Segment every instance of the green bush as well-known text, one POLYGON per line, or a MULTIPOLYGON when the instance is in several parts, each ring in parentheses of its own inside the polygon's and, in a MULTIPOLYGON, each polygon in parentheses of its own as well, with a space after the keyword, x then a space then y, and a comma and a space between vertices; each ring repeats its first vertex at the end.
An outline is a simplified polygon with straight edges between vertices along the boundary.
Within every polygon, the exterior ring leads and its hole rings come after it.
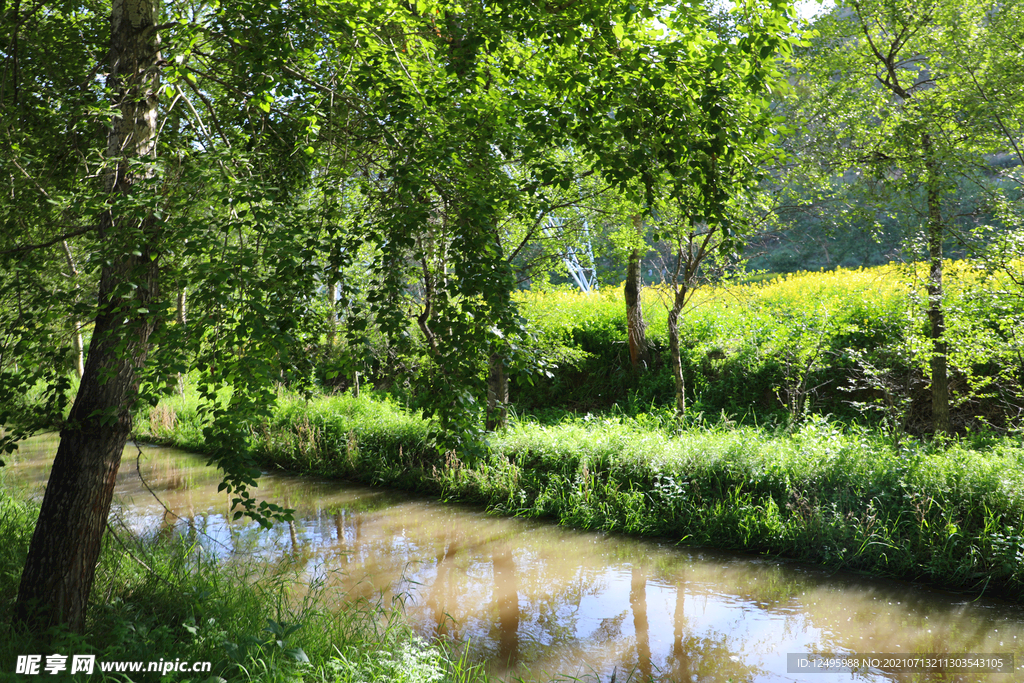
POLYGON ((1024 518, 1024 448, 1008 437, 937 443, 890 439, 885 433, 808 414, 798 424, 771 428, 692 420, 682 429, 669 410, 630 417, 588 415, 547 425, 518 419, 507 429, 491 436, 487 456, 468 461, 451 452, 440 454, 428 445, 429 424, 389 400, 378 401, 366 395, 327 397, 306 401, 283 397, 272 422, 253 435, 253 447, 265 464, 373 484, 395 486, 486 506, 502 514, 548 518, 574 526, 662 537, 683 543, 782 555, 817 563, 972 591, 997 588, 1005 595, 1024 601, 1024 547, 1020 520, 1024 518))
MULTIPOLYGON (((439 644, 428 644, 415 636, 394 607, 355 598, 338 611, 339 596, 327 590, 328 577, 320 576, 309 583, 300 578, 300 571, 285 563, 271 564, 219 560, 215 552, 204 551, 202 539, 193 531, 181 536, 138 538, 121 525, 105 538, 84 636, 61 630, 29 635, 10 626, 13 603, 36 512, 0 488, 0 534, 6 541, 0 556, 0 657, 6 671, 12 671, 16 656, 28 653, 61 653, 94 654, 98 662, 176 660, 212 663, 212 673, 190 678, 190 674, 170 672, 160 681, 239 681, 269 683, 302 681, 340 683, 384 680, 406 683, 487 681, 481 667, 471 665, 439 644)), ((125 674, 101 673, 97 668, 92 679, 115 681, 131 681, 125 674)))
MULTIPOLYGON (((913 267, 893 267, 792 274, 749 284, 699 290, 680 318, 680 341, 688 405, 697 413, 725 415, 752 423, 783 420, 794 422, 815 411, 921 433, 928 429, 930 404, 927 383, 930 345, 924 312, 923 273, 913 267)), ((519 412, 540 415, 553 409, 586 412, 616 408, 632 416, 674 403, 674 384, 668 364, 667 296, 655 286, 644 290, 644 305, 653 362, 646 372, 633 373, 626 346, 625 306, 620 289, 585 294, 566 290, 521 293, 517 301, 535 336, 542 355, 557 366, 551 378, 512 384, 512 400, 519 412)), ((1024 349, 1016 331, 1024 317, 1024 301, 1001 280, 968 262, 947 263, 947 337, 955 427, 962 433, 983 428, 1014 429, 1023 411, 1024 380, 1019 359, 1024 349)))

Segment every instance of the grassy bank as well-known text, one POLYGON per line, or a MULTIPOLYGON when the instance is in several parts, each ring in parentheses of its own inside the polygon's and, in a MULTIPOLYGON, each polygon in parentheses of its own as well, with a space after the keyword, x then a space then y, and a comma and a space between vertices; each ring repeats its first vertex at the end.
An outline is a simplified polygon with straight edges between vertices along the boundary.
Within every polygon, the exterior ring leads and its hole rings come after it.
MULTIPOLYGON (((253 447, 265 465, 370 483, 396 486, 483 505, 502 514, 548 518, 574 526, 662 537, 685 543, 765 553, 972 592, 994 591, 1018 601, 1024 601, 1024 447, 1003 438, 983 443, 953 442, 938 446, 904 439, 895 446, 878 433, 810 417, 794 430, 695 424, 676 434, 672 421, 652 416, 569 419, 553 426, 520 421, 491 439, 491 454, 473 463, 438 454, 426 446, 426 424, 392 402, 337 396, 310 401, 282 398, 272 421, 253 435, 253 447)), ((201 431, 189 403, 176 399, 155 409, 144 436, 201 451, 201 431)))
MULTIPOLYGON (((42 654, 41 675, 48 654, 96 654, 96 668, 89 681, 232 681, 268 683, 397 681, 406 683, 486 681, 484 673, 453 654, 417 639, 403 621, 400 611, 364 600, 353 600, 341 614, 321 607, 337 601, 338 595, 325 596, 318 585, 300 584, 291 567, 219 562, 203 553, 194 537, 136 538, 124 528, 107 535, 92 596, 86 637, 56 630, 35 635, 19 633, 9 627, 12 606, 37 511, 30 505, 13 499, 0 488, 0 588, 0 678, 14 674, 17 655, 42 654), (211 662, 210 673, 131 674, 101 673, 100 662, 155 661, 211 662)), ((65 675, 58 680, 78 679, 65 675)))
MULTIPOLYGON (((734 419, 750 422, 787 421, 816 411, 922 434, 930 429, 929 348, 924 269, 920 267, 891 265, 873 268, 792 274, 755 283, 699 288, 680 319, 681 358, 691 410, 711 416, 725 412, 734 419)), ((550 378, 514 379, 510 398, 520 411, 541 414, 550 407, 588 412, 614 407, 631 414, 674 403, 674 383, 668 362, 667 314, 672 298, 656 286, 643 290, 644 312, 653 365, 638 378, 631 370, 625 333, 625 306, 621 287, 586 293, 563 290, 519 293, 517 301, 536 338, 540 354, 558 366, 550 378)), ((1012 429, 1020 426, 1024 380, 1020 370, 1024 339, 1020 333, 1024 310, 1019 288, 1002 276, 969 261, 946 262, 946 331, 954 428, 960 433, 981 428, 1012 429)))

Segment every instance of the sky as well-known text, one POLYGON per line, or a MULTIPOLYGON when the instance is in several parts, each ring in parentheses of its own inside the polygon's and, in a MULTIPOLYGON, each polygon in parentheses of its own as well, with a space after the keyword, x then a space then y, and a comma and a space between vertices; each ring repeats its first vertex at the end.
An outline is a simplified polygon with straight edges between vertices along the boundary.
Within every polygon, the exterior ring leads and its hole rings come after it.
POLYGON ((835 3, 831 0, 799 0, 795 3, 798 15, 801 19, 809 19, 815 15, 826 11, 831 8, 835 3))

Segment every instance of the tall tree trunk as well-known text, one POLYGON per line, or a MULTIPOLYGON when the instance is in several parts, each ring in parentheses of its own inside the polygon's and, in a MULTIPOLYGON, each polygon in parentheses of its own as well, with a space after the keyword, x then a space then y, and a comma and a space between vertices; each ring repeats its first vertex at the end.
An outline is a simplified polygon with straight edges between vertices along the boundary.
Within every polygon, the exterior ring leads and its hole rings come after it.
MULTIPOLYGON (((100 237, 115 255, 101 271, 97 315, 91 344, 79 390, 61 438, 23 572, 15 612, 16 622, 36 632, 61 623, 80 633, 85 627, 86 611, 122 451, 131 430, 130 408, 138 387, 138 371, 146 357, 153 327, 152 316, 138 311, 148 309, 156 295, 158 266, 154 245, 156 228, 153 219, 116 215, 112 209, 101 220, 100 237), (131 233, 131 248, 125 248, 125 234, 131 233)), ((114 198, 131 193, 137 177, 130 169, 128 159, 152 156, 156 129, 159 41, 156 33, 154 0, 114 0, 112 7, 109 87, 119 98, 120 118, 114 119, 108 139, 108 159, 116 160, 106 178, 107 190, 114 198)))
POLYGON ((328 284, 327 292, 329 311, 327 337, 327 342, 329 347, 333 348, 336 339, 338 319, 337 308, 337 295, 338 285, 335 281, 328 284))
POLYGON ((685 389, 685 382, 682 370, 678 321, 686 300, 687 286, 677 286, 672 309, 668 315, 668 329, 672 372, 675 383, 677 416, 683 416, 686 410, 685 389))
POLYGON ((176 319, 178 324, 184 326, 187 322, 187 289, 183 284, 178 291, 177 296, 177 300, 176 319))
POLYGON ((489 358, 489 370, 487 388, 487 411, 485 427, 486 431, 494 431, 505 426, 507 422, 507 408, 509 397, 508 380, 502 357, 499 353, 492 353, 489 358))
POLYGON ((928 314, 932 344, 932 354, 930 362, 933 429, 935 433, 949 433, 951 429, 949 410, 949 401, 947 359, 947 345, 945 339, 944 293, 943 282, 943 251, 944 233, 941 212, 941 193, 939 171, 934 155, 933 143, 930 134, 925 133, 921 136, 927 174, 928 242, 930 269, 928 285, 928 314))
MULTIPOLYGON (((177 301, 176 318, 177 324, 183 328, 187 323, 187 288, 183 283, 177 292, 177 301)), ((180 397, 184 399, 185 393, 185 373, 178 372, 176 375, 176 383, 178 391, 180 397)))
POLYGON ((627 330, 630 358, 634 371, 646 370, 650 363, 650 359, 645 332, 646 326, 643 316, 641 297, 642 284, 640 264, 640 249, 634 249, 630 254, 627 271, 624 294, 627 310, 627 330))
POLYGON ((80 324, 76 319, 71 322, 72 328, 72 337, 73 349, 75 357, 75 368, 77 376, 81 379, 84 375, 85 370, 84 359, 84 342, 82 332, 82 328, 80 324))
MULTIPOLYGON (((77 375, 80 380, 84 374, 84 345, 82 331, 82 326, 79 320, 73 317, 70 321, 73 347, 75 355, 75 367, 77 375)), ((79 296, 77 293, 79 288, 77 282, 79 273, 69 246, 66 240, 62 240, 61 243, 69 269, 70 277, 76 281, 75 289, 76 293, 75 301, 78 302, 79 296)))

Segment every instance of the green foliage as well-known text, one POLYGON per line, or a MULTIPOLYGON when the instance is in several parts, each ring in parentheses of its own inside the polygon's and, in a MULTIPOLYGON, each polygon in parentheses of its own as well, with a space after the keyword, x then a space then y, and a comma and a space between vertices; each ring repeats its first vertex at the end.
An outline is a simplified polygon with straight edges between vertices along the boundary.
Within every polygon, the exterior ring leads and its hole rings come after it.
POLYGON ((0 490, 0 527, 3 531, 3 537, 10 540, 0 550, 0 583, 4 589, 0 593, 0 605, 9 606, 16 596, 18 583, 25 558, 35 519, 35 511, 33 507, 8 495, 6 491, 0 490))
POLYGON ((973 256, 997 228, 992 220, 1005 202, 1005 186, 991 160, 1013 151, 1020 158, 1020 106, 1007 103, 1006 117, 995 105, 994 92, 1018 89, 1018 79, 1005 73, 1000 53, 1008 26, 1019 28, 1024 17, 1020 3, 961 2, 935 1, 923 8, 913 3, 863 1, 838 4, 816 21, 807 46, 793 55, 794 91, 784 106, 794 124, 794 134, 785 143, 792 152, 793 167, 787 174, 788 204, 815 211, 842 230, 851 226, 891 235, 895 226, 904 233, 903 249, 911 261, 929 261, 927 312, 932 340, 928 377, 931 393, 932 431, 948 434, 952 426, 950 389, 957 381, 947 373, 947 362, 958 349, 945 334, 947 306, 942 269, 947 244, 973 256))
MULTIPOLYGON (((362 598, 344 601, 329 584, 327 575, 306 580, 284 563, 257 568, 243 560, 225 562, 203 547, 203 539, 195 534, 137 539, 123 525, 115 525, 118 540, 108 534, 99 566, 89 634, 86 638, 61 630, 32 635, 9 630, 9 618, 34 521, 34 506, 17 500, 0 488, 0 535, 7 540, 0 556, 0 660, 10 664, 19 655, 33 652, 95 654, 98 661, 150 661, 169 656, 190 662, 210 661, 212 678, 181 673, 168 673, 160 680, 198 683, 221 680, 261 683, 308 682, 352 683, 382 680, 416 683, 487 681, 483 672, 440 645, 427 643, 414 636, 397 608, 362 598), (342 611, 328 606, 346 604, 342 611)), ((127 681, 127 676, 95 672, 96 680, 127 681)))
POLYGON ((587 416, 545 425, 523 419, 490 439, 491 454, 470 463, 452 453, 440 458, 428 445, 429 424, 388 402, 345 396, 303 401, 283 399, 272 423, 254 436, 263 462, 288 469, 410 489, 484 505, 503 514, 550 518, 575 526, 670 538, 686 544, 742 549, 972 591, 995 590, 1015 599, 1024 599, 1024 559, 1019 521, 1024 513, 1024 452, 1012 438, 928 444, 907 439, 895 444, 877 431, 841 425, 810 413, 792 429, 743 427, 728 422, 709 424, 692 419, 682 427, 669 411, 642 414, 634 418, 587 416))
MULTIPOLYGON (((767 141, 767 92, 781 77, 774 56, 789 49, 788 4, 778 1, 738 5, 730 41, 717 38, 705 7, 595 0, 555 8, 524 1, 488 6, 450 2, 316 2, 236 4, 155 3, 154 28, 126 23, 130 44, 160 44, 161 58, 143 74, 113 48, 112 82, 104 89, 94 77, 111 41, 107 6, 94 3, 5 8, 2 13, 3 58, 0 99, 3 170, 14 182, 0 204, 0 313, 7 334, 0 341, 0 420, 11 428, 0 437, 4 451, 39 424, 58 422, 65 406, 68 344, 54 334, 67 316, 75 330, 89 319, 109 321, 110 354, 131 366, 117 376, 119 401, 84 418, 109 421, 156 402, 185 373, 197 374, 203 440, 237 512, 264 522, 287 513, 255 501, 248 492, 257 477, 247 435, 266 420, 279 382, 300 390, 379 367, 402 372, 417 386, 412 397, 435 422, 431 438, 438 451, 478 452, 486 359, 495 358, 517 373, 536 365, 512 302, 517 251, 535 246, 537 218, 578 202, 566 200, 578 181, 593 175, 596 195, 612 188, 635 204, 649 207, 656 182, 666 194, 699 197, 692 207, 710 222, 756 164, 752 150, 767 141), (42 416, 14 411, 16 397, 41 381, 50 387, 42 416), (346 349, 334 344, 335 302, 317 306, 324 285, 339 286, 346 349), (133 137, 115 122, 140 101, 153 107, 133 137), (334 361, 317 378, 311 360, 332 353, 334 361), (176 311, 174 295, 188 293, 189 309, 176 311), (142 98, 129 91, 138 82, 153 90, 142 98)), ((103 383, 96 363, 85 386, 103 383)))
MULTIPOLYGON (((920 303, 923 287, 899 284, 924 277, 918 269, 887 266, 881 268, 793 274, 752 284, 711 287, 700 292, 680 319, 682 361, 691 409, 709 416, 724 413, 737 420, 797 422, 806 414, 821 412, 881 425, 893 435, 926 430, 929 400, 924 379, 928 370, 928 340, 920 303)), ((620 291, 583 294, 566 291, 521 294, 517 299, 544 356, 553 364, 552 377, 537 379, 533 385, 513 383, 512 400, 522 411, 537 413, 553 408, 583 412, 615 407, 631 415, 672 404, 673 381, 668 369, 666 317, 670 299, 653 286, 644 291, 645 318, 656 361, 653 369, 638 379, 631 374, 625 344, 625 313, 620 291)), ((1019 429, 1019 340, 1014 330, 1023 303, 1007 276, 987 271, 980 262, 947 262, 947 338, 954 352, 950 355, 955 428, 963 432, 988 428, 1019 429)))

